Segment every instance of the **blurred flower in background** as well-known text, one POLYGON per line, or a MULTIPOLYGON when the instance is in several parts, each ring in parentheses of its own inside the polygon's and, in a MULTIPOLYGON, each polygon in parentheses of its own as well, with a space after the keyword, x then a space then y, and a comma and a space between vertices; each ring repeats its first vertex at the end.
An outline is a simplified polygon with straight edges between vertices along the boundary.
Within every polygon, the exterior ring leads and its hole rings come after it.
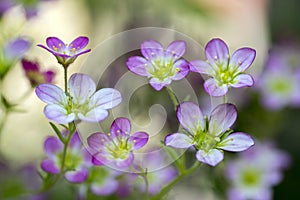
POLYGON ((273 199, 272 191, 272 187, 280 183, 283 177, 283 170, 287 168, 290 163, 290 159, 289 155, 285 152, 276 148, 273 144, 269 142, 265 142, 261 143, 257 142, 255 146, 244 152, 239 155, 239 157, 229 162, 226 167, 226 175, 230 183, 230 187, 231 187, 228 191, 228 199, 231 200, 269 200, 273 199))

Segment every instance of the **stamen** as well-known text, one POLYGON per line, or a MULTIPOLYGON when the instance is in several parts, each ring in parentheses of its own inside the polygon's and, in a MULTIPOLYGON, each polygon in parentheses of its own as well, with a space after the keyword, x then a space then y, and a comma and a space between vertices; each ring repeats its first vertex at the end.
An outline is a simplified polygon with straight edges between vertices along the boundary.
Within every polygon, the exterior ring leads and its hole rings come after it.
POLYGON ((60 43, 57 45, 60 47, 62 47, 62 44, 60 43))
POLYGON ((151 55, 154 56, 156 54, 153 52, 151 52, 151 55))
POLYGON ((217 55, 213 57, 215 58, 213 59, 218 60, 218 56, 217 55))
POLYGON ((178 72, 180 71, 180 68, 177 67, 175 70, 178 72))

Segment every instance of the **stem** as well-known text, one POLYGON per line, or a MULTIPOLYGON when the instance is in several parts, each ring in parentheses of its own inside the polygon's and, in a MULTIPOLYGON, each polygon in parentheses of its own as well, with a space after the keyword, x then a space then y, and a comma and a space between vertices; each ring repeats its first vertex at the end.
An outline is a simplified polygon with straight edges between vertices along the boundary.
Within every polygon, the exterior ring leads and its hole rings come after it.
POLYGON ((147 176, 147 169, 145 169, 145 171, 142 176, 144 180, 145 184, 145 200, 148 200, 149 198, 149 184, 147 176))
POLYGON ((180 181, 186 176, 190 174, 195 171, 199 167, 201 163, 197 160, 196 160, 192 167, 182 173, 178 176, 172 181, 161 190, 160 193, 159 193, 151 198, 151 200, 159 200, 163 199, 164 196, 168 193, 170 189, 180 181))
POLYGON ((174 106, 175 112, 177 108, 177 107, 179 104, 179 102, 173 91, 170 87, 166 87, 168 93, 171 99, 174 106))
POLYGON ((68 94, 67 80, 68 76, 67 78, 67 67, 64 67, 64 81, 65 93, 68 94))

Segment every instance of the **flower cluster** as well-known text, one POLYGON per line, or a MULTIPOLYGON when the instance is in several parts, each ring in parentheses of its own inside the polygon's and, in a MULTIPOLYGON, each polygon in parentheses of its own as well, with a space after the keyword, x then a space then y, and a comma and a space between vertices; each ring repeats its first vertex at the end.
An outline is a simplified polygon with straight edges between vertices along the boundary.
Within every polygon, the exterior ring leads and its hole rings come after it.
POLYGON ((248 199, 257 200, 272 200, 272 192, 271 188, 279 183, 282 179, 282 170, 288 167, 290 162, 289 156, 284 152, 276 148, 273 144, 269 143, 256 143, 256 145, 248 150, 242 153, 240 157, 228 163, 226 168, 227 174, 227 178, 232 182, 231 187, 228 192, 228 200, 244 200, 248 199))

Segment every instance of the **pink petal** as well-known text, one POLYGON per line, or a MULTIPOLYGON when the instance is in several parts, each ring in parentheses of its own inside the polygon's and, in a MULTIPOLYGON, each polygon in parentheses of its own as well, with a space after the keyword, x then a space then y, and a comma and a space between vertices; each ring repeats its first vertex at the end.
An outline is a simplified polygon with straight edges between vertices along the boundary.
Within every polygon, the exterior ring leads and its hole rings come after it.
POLYGON ((211 166, 215 166, 219 163, 224 159, 224 155, 222 151, 215 149, 213 149, 208 152, 206 152, 202 150, 198 150, 196 154, 196 157, 198 161, 205 163, 211 166))
POLYGON ((214 71, 211 65, 204 61, 200 60, 195 60, 190 62, 190 70, 194 72, 195 72, 202 74, 206 74, 212 76, 213 76, 214 72, 214 71))
POLYGON ((237 76, 236 76, 234 80, 235 82, 235 83, 230 85, 235 88, 245 87, 249 87, 253 86, 254 82, 254 81, 251 75, 245 74, 241 74, 237 76))
POLYGON ((228 86, 223 84, 224 85, 219 86, 215 79, 213 78, 209 78, 211 79, 206 80, 204 84, 204 88, 207 93, 211 96, 216 97, 224 96, 228 91, 228 86))
POLYGON ((67 97, 62 89, 52 84, 40 84, 36 89, 35 91, 37 96, 43 101, 46 103, 51 104, 56 104, 67 105, 68 102, 67 97))
POLYGON ((172 80, 180 80, 186 76, 188 74, 189 70, 189 66, 188 62, 182 59, 177 61, 176 61, 173 66, 173 68, 176 70, 180 70, 174 75, 176 76, 172 77, 172 80))
POLYGON ((230 59, 229 67, 234 69, 231 70, 237 69, 238 72, 242 72, 246 70, 246 69, 250 67, 250 66, 253 62, 256 56, 256 52, 254 49, 248 48, 241 48, 237 50, 233 53, 233 54, 230 59))
POLYGON ((132 56, 134 57, 130 57, 126 63, 127 66, 130 71, 138 75, 144 76, 148 76, 151 74, 149 74, 147 69, 151 69, 153 68, 151 63, 148 62, 145 58, 138 56, 132 56))
POLYGON ((166 137, 164 142, 166 146, 171 146, 175 148, 188 148, 192 146, 193 146, 193 139, 192 139, 188 136, 186 134, 178 133, 174 133, 167 136, 166 137))
POLYGON ((233 133, 228 136, 218 144, 218 148, 229 151, 238 152, 243 151, 249 148, 254 145, 254 141, 253 141, 252 137, 244 133, 240 132, 235 132, 237 133, 233 133))
POLYGON ((122 117, 115 119, 111 126, 110 133, 111 133, 111 137, 114 138, 122 137, 127 135, 129 138, 129 136, 131 129, 131 124, 129 120, 129 119, 122 117))
POLYGON ((158 42, 154 40, 147 40, 149 41, 144 41, 141 45, 141 50, 142 54, 146 59, 150 61, 163 58, 164 56, 164 50, 161 44, 158 42))
POLYGON ((145 145, 147 144, 149 137, 149 135, 147 133, 143 132, 138 132, 134 133, 129 139, 128 142, 132 142, 133 143, 133 147, 132 150, 136 150, 141 148, 145 145))
POLYGON ((212 111, 209 122, 209 133, 215 136, 218 136, 232 126, 233 124, 236 120, 237 116, 237 112, 236 107, 232 104, 227 103, 225 104, 221 104, 219 105, 212 111))
POLYGON ((205 48, 206 56, 208 60, 212 65, 221 64, 223 68, 227 67, 228 60, 229 56, 229 51, 227 46, 224 41, 218 38, 217 38, 210 40, 207 44, 205 48))

